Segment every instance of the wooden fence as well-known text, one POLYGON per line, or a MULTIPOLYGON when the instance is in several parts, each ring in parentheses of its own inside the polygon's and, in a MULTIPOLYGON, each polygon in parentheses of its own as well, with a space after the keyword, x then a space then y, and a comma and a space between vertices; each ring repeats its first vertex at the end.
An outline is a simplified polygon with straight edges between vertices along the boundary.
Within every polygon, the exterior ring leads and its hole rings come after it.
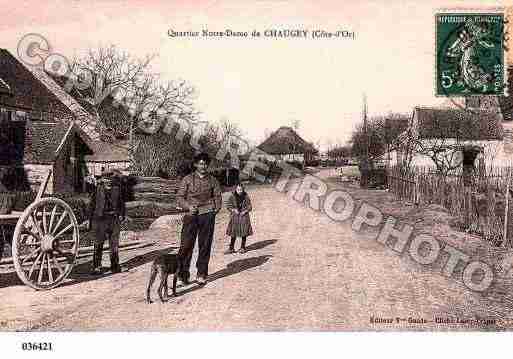
POLYGON ((460 229, 482 236, 497 246, 511 247, 513 236, 513 221, 511 217, 511 206, 509 202, 511 175, 513 171, 512 167, 494 168, 488 168, 484 170, 463 173, 462 171, 443 176, 431 168, 417 167, 407 171, 400 167, 390 167, 387 173, 389 191, 393 193, 399 198, 418 205, 437 204, 443 206, 457 219, 460 229))

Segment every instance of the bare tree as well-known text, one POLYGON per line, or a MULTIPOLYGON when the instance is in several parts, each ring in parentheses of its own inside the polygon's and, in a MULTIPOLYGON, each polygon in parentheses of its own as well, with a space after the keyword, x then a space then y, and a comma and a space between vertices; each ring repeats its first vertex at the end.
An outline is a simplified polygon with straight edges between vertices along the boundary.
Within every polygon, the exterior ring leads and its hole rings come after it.
POLYGON ((479 134, 480 128, 473 123, 458 112, 454 112, 454 116, 458 116, 448 121, 425 121, 422 125, 422 130, 410 128, 406 134, 398 142, 398 150, 403 153, 404 166, 410 169, 414 157, 418 155, 426 156, 431 160, 435 167, 437 172, 444 176, 462 167, 464 157, 464 153, 476 152, 480 152, 487 158, 493 158, 497 154, 493 147, 488 148, 479 141, 479 134))
POLYGON ((332 159, 338 160, 342 158, 346 158, 351 156, 351 146, 347 145, 336 145, 329 151, 328 152, 328 156, 332 159))
POLYGON ((367 120, 367 135, 364 131, 363 123, 358 124, 352 134, 351 140, 349 142, 352 147, 352 156, 363 158, 367 153, 371 166, 380 157, 388 151, 396 150, 398 145, 400 136, 408 127, 408 123, 409 115, 394 113, 389 113, 386 115, 375 116, 367 120))
POLYGON ((134 140, 134 134, 137 129, 151 128, 151 131, 146 132, 153 134, 163 129, 169 119, 177 119, 186 120, 192 122, 196 120, 199 113, 195 111, 193 103, 194 93, 194 88, 187 85, 185 81, 170 81, 163 84, 159 82, 157 75, 149 74, 145 74, 132 89, 126 93, 125 97, 117 102, 129 107, 131 116, 125 128, 128 134, 131 152, 135 151, 137 144, 134 140))
MULTIPOLYGON (((128 138, 130 161, 134 163, 134 155, 137 151, 137 146, 142 142, 149 146, 142 152, 154 147, 169 150, 164 144, 165 135, 161 138, 155 138, 154 145, 149 145, 146 135, 155 135, 161 131, 166 120, 170 118, 181 119, 194 122, 197 118, 198 113, 194 108, 195 89, 184 81, 162 81, 159 74, 151 72, 150 65, 154 55, 148 55, 142 58, 134 57, 114 46, 88 50, 88 54, 73 61, 72 70, 77 78, 81 77, 81 82, 88 86, 79 86, 78 92, 80 97, 86 102, 90 111, 94 112, 98 120, 119 137, 128 138), (108 118, 102 118, 103 111, 106 106, 110 106, 110 111, 117 107, 119 112, 127 115, 108 118)), ((176 150, 181 150, 180 146, 175 146, 176 150)))
MULTIPOLYGON (((142 59, 133 57, 129 53, 119 50, 116 46, 112 45, 107 47, 100 47, 97 49, 91 49, 82 57, 73 59, 71 66, 71 72, 75 78, 75 82, 68 82, 67 86, 72 85, 76 85, 74 90, 79 92, 80 98, 88 104, 88 109, 93 111, 98 119, 102 120, 100 108, 107 99, 117 96, 124 97, 131 93, 141 80, 149 71, 149 67, 154 56, 148 55, 142 59)), ((122 127, 125 124, 117 124, 122 127)), ((65 90, 71 91, 70 87, 65 90)))
POLYGON ((243 131, 236 123, 232 122, 226 118, 223 118, 217 126, 219 131, 218 135, 219 141, 218 139, 220 145, 227 145, 227 142, 234 138, 239 138, 243 136, 243 131))

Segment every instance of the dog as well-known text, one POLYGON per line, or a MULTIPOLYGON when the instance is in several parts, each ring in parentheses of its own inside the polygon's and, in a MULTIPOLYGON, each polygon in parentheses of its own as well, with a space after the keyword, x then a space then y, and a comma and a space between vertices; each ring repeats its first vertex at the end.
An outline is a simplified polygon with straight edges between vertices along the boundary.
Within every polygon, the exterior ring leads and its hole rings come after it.
POLYGON ((169 298, 168 291, 168 276, 173 273, 173 283, 172 290, 173 296, 176 296, 176 286, 180 268, 178 255, 175 253, 167 253, 159 256, 154 260, 151 267, 150 276, 146 292, 146 301, 148 304, 152 303, 150 291, 158 273, 160 273, 160 284, 158 288, 158 294, 162 302, 166 302, 169 298))

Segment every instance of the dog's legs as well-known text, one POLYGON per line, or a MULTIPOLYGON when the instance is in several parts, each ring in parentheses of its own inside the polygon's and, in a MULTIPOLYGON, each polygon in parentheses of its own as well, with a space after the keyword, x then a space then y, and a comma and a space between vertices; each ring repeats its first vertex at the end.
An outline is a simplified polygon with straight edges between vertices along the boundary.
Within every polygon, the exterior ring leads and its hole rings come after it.
POLYGON ((176 296, 176 289, 178 276, 178 272, 175 272, 173 278, 173 283, 172 290, 173 296, 176 296))
POLYGON ((163 272, 161 272, 160 283, 159 287, 158 288, 158 294, 161 301, 164 302, 163 292, 166 276, 163 272))
POLYGON ((147 303, 152 303, 151 298, 151 293, 150 295, 151 288, 153 284, 157 274, 157 269, 153 264, 151 268, 150 277, 146 293, 146 299, 147 303))
POLYGON ((168 274, 166 274, 165 277, 163 291, 163 296, 165 301, 167 301, 169 300, 168 287, 168 274))

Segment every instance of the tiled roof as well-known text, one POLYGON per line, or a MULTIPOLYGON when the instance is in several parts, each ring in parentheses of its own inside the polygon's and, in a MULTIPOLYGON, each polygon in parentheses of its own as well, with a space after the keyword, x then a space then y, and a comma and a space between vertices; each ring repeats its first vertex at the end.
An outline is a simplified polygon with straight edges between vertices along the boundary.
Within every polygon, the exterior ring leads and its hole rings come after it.
MULTIPOLYGON (((101 120, 102 132, 106 129, 112 129, 115 134, 123 133, 126 136, 128 132, 129 123, 131 116, 128 110, 121 105, 115 106, 113 95, 108 94, 102 101, 98 108, 98 114, 101 120)), ((88 112, 90 116, 95 117, 97 116, 96 110, 90 102, 90 99, 96 98, 92 87, 78 90, 76 88, 72 88, 69 95, 82 106, 82 108, 88 112)), ((64 88, 69 78, 65 76, 60 76, 51 73, 47 73, 60 87, 64 88)))
POLYGON ((95 141, 94 146, 94 154, 92 155, 86 156, 85 160, 89 162, 100 162, 104 163, 113 162, 125 162, 129 161, 128 143, 125 141, 121 141, 113 143, 104 142, 100 141, 95 141))
POLYGON ((99 134, 96 130, 97 123, 96 119, 83 109, 81 105, 50 77, 46 73, 43 69, 33 66, 25 66, 8 51, 4 49, 0 49, 0 77, 10 88, 11 92, 11 96, 3 96, 0 101, 5 105, 32 111, 36 114, 41 113, 48 117, 67 122, 72 120, 78 125, 92 138, 98 138, 99 134))
POLYGON ((10 88, 12 96, 6 96, 2 97, 2 103, 8 106, 30 110, 32 109, 38 111, 59 113, 62 117, 68 117, 72 116, 71 111, 45 86, 19 61, 5 49, 0 49, 0 77, 10 88))
POLYGON ((456 138, 462 140, 499 140, 503 138, 503 131, 501 121, 501 115, 496 112, 491 112, 472 110, 457 109, 423 108, 416 107, 414 117, 418 122, 418 131, 419 137, 423 139, 446 138, 456 138))
POLYGON ((257 148, 271 155, 282 154, 298 154, 307 152, 311 152, 315 153, 316 151, 314 147, 299 136, 293 128, 283 126, 277 130, 268 138, 257 148))
MULTIPOLYGON (((98 113, 90 102, 90 98, 95 98, 92 88, 83 89, 77 90, 76 88, 72 88, 69 94, 91 117, 95 117, 99 114, 100 120, 95 124, 102 127, 99 130, 103 136, 99 137, 100 141, 94 141, 94 154, 86 157, 86 161, 106 163, 109 162, 125 162, 129 160, 128 148, 128 144, 126 140, 117 140, 119 133, 127 135, 130 118, 130 114, 127 109, 120 105, 116 106, 114 102, 114 98, 110 95, 106 96, 98 107, 98 113), (109 141, 102 141, 103 137, 107 137, 109 141), (119 126, 125 126, 125 128, 119 128, 119 126)), ((58 85, 64 89, 69 77, 61 76, 51 73, 46 74, 58 85)))
POLYGON ((26 126, 25 137, 24 157, 23 159, 24 163, 52 163, 55 159, 57 149, 63 140, 68 130, 71 125, 65 125, 61 123, 33 123, 26 126))
POLYGON ((62 87, 53 80, 42 68, 36 67, 30 67, 29 69, 33 75, 53 93, 59 100, 73 115, 75 124, 79 126, 83 130, 93 139, 97 139, 101 136, 98 128, 99 124, 95 116, 93 116, 87 111, 62 87))

